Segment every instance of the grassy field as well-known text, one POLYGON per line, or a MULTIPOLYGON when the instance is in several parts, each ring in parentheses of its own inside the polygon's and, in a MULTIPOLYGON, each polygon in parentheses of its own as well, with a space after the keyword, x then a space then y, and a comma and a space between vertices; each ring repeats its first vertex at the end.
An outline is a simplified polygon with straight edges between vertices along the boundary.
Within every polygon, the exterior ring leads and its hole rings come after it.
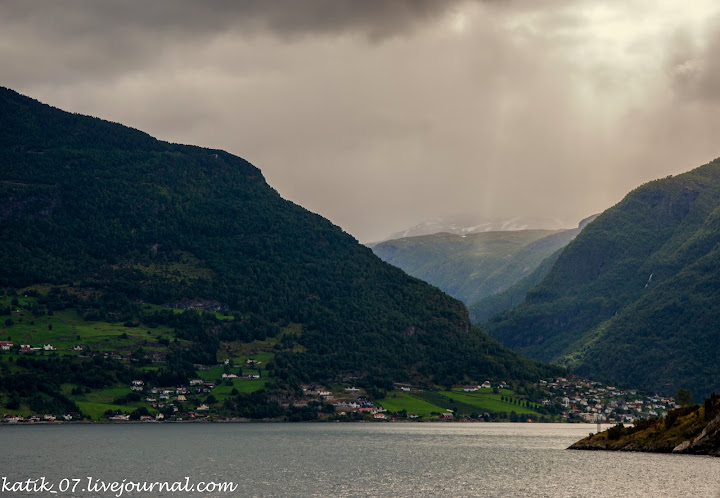
POLYGON ((484 412, 505 412, 510 413, 514 411, 518 414, 540 414, 533 409, 506 401, 501 400, 501 396, 506 396, 512 391, 504 391, 503 394, 493 394, 491 389, 487 390, 479 390, 473 393, 467 393, 463 391, 458 391, 442 392, 443 395, 455 401, 456 403, 473 407, 475 411, 484 412))
POLYGON ((509 414, 513 411, 519 415, 524 414, 539 414, 538 412, 528 407, 502 400, 501 396, 510 397, 513 391, 503 390, 502 394, 493 394, 492 389, 486 389, 471 393, 467 393, 461 390, 447 391, 420 391, 409 393, 404 393, 398 398, 388 396, 390 401, 389 405, 385 406, 386 399, 382 401, 383 406, 389 410, 400 410, 405 409, 410 413, 422 414, 418 412, 411 412, 411 403, 410 398, 434 407, 431 411, 442 412, 450 410, 459 415, 469 415, 473 413, 481 414, 487 412, 505 412, 509 414))
MULTIPOLYGON (((131 392, 130 387, 117 386, 78 395, 70 396, 76 403, 83 413, 90 416, 94 420, 102 420, 106 419, 104 414, 107 410, 120 411, 126 413, 130 413, 137 408, 144 406, 148 408, 152 414, 156 411, 143 401, 145 400, 121 405, 112 403, 116 398, 124 396, 131 392)), ((74 386, 66 384, 62 386, 62 391, 68 395, 74 386)))
MULTIPOLYGON (((86 321, 73 309, 57 311, 52 315, 35 316, 23 306, 31 306, 37 298, 18 297, 18 304, 10 315, 1 321, 0 340, 11 340, 16 344, 29 344, 34 347, 50 344, 63 354, 82 354, 71 350, 76 345, 101 351, 128 351, 141 346, 148 352, 161 351, 166 348, 157 341, 162 338, 172 342, 175 338, 171 328, 161 325, 152 329, 145 327, 127 327, 121 323, 114 323, 99 321, 86 321), (7 318, 15 322, 9 326, 4 324, 7 318)), ((10 305, 11 298, 0 299, 0 304, 10 305)))
POLYGON ((438 413, 442 413, 447 410, 422 399, 416 397, 405 392, 399 391, 392 391, 382 400, 377 403, 390 412, 398 412, 404 409, 409 414, 416 414, 425 417, 430 416, 433 412, 438 413))
POLYGON ((267 381, 266 379, 232 379, 234 385, 228 386, 223 384, 215 387, 211 392, 216 398, 221 401, 232 396, 232 390, 236 388, 239 393, 251 393, 264 388, 267 381))
POLYGON ((177 253, 178 261, 162 263, 151 263, 147 265, 134 264, 129 266, 135 269, 139 270, 145 274, 151 276, 159 276, 164 278, 176 280, 189 279, 202 279, 211 280, 214 274, 212 270, 204 266, 203 262, 198 259, 192 254, 188 252, 183 251, 177 253))

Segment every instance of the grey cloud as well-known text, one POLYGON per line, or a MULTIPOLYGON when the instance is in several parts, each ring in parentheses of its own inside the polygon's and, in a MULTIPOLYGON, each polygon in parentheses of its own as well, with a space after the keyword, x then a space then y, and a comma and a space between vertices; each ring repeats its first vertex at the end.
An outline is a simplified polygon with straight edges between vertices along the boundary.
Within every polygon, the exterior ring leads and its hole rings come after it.
MULTIPOLYGON (((477 218, 537 215, 575 221, 606 208, 642 182, 695 167, 719 154, 714 130, 720 129, 718 106, 708 104, 717 72, 717 42, 689 35, 685 44, 662 33, 652 37, 635 37, 634 54, 605 52, 605 44, 619 35, 610 28, 602 32, 600 41, 591 38, 599 29, 587 15, 595 0, 542 0, 358 1, 341 0, 204 2, 187 0, 26 2, 0 2, 0 64, 4 85, 60 107, 137 127, 161 139, 221 148, 246 158, 261 168, 270 183, 285 197, 327 217, 363 241, 375 240, 429 218, 467 213, 477 218), (466 15, 467 30, 453 30, 453 15, 466 15), (671 55, 663 67, 661 46, 671 55), (687 62, 686 81, 679 74, 687 62)), ((633 2, 633 12, 611 3, 613 15, 644 13, 645 2, 633 2)))
POLYGON ((679 33, 675 36, 672 50, 667 63, 669 73, 673 79, 675 89, 679 97, 692 100, 720 102, 720 17, 716 17, 710 24, 708 40, 703 43, 699 43, 691 39, 689 33, 679 33))
POLYGON ((286 36, 311 33, 361 32, 373 37, 384 37, 403 32, 422 22, 446 12, 469 0, 362 0, 203 0, 106 0, 30 1, 5 1, 0 9, 3 18, 10 22, 23 22, 29 20, 43 23, 47 28, 82 37, 92 32, 125 31, 137 28, 154 30, 158 32, 180 30, 185 34, 212 33, 218 30, 249 31, 270 31, 286 36))

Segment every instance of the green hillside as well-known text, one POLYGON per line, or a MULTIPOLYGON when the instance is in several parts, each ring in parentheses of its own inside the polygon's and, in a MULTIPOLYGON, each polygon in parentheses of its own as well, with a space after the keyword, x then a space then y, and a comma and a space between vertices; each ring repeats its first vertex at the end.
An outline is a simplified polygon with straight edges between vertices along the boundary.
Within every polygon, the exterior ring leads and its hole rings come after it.
MULTIPOLYGON (((472 313, 478 302, 507 290, 525 278, 530 277, 545 259, 570 242, 589 221, 585 220, 574 230, 527 230, 486 232, 463 235, 444 233, 391 240, 374 245, 372 249, 381 259, 402 269, 411 275, 431 283, 450 295, 462 301, 469 306, 473 323, 481 323, 487 319, 484 303, 477 306, 477 314, 472 313)), ((512 300, 501 299, 489 307, 496 313, 513 307, 512 300)), ((515 304, 521 302, 525 292, 518 292, 523 295, 515 304)))
MULTIPOLYGON (((37 313, 54 312, 48 292, 70 296, 65 301, 83 321, 169 326, 168 335, 180 342, 167 345, 167 376, 181 381, 194 374, 192 364, 215 364, 224 345, 275 339, 274 372, 283 388, 297 390, 300 382, 347 378, 374 379, 379 383, 410 379, 444 385, 484 377, 534 378, 554 372, 546 366, 521 358, 471 326, 463 304, 377 258, 371 251, 325 219, 281 198, 267 183, 258 169, 246 161, 223 151, 161 142, 142 132, 95 118, 67 113, 5 89, 0 89, 0 285, 7 300, 31 287, 43 301, 37 313), (180 323, 165 312, 172 308, 211 312, 187 316, 180 323), (162 306, 155 312, 146 305, 162 306)), ((0 341, 12 336, 15 325, 11 318, 0 331, 0 341)), ((42 341, 54 339, 44 331, 42 341)), ((10 316, 10 305, 2 311, 10 316)))
POLYGON ((720 299, 720 159, 687 173, 651 182, 636 189, 618 204, 601 215, 565 248, 544 280, 529 292, 525 302, 516 309, 498 315, 487 324, 489 333, 507 345, 534 358, 566 364, 582 375, 618 380, 672 394, 679 388, 691 388, 697 397, 708 396, 720 383, 720 299))
POLYGON ((500 312, 512 309, 518 306, 524 302, 528 291, 540 283, 549 272, 563 249, 559 249, 546 258, 528 275, 519 280, 504 291, 482 298, 468 306, 471 320, 474 323, 482 324, 500 312))

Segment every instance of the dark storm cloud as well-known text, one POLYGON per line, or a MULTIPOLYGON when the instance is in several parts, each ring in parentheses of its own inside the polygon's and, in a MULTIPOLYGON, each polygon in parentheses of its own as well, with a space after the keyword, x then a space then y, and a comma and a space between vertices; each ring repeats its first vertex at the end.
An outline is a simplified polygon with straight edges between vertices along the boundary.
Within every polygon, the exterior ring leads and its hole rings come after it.
POLYGON ((154 30, 158 32, 180 30, 186 35, 212 33, 219 30, 271 31, 284 37, 312 33, 326 33, 357 32, 380 38, 404 32, 418 24, 441 14, 468 0, 302 0, 151 0, 110 0, 26 1, 4 2, 0 8, 3 18, 10 22, 39 21, 48 28, 79 36, 94 32, 120 31, 137 28, 154 30))
POLYGON ((686 170, 720 155, 715 130, 720 129, 720 41, 715 24, 705 22, 720 9, 712 0, 698 0, 683 6, 672 0, 387 0, 271 0, 259 1, 143 0, 0 1, 0 83, 66 110, 99 116, 144 130, 161 139, 227 149, 254 162, 282 195, 332 220, 363 241, 376 240, 429 218, 459 214, 504 218, 532 216, 562 218, 572 225, 585 216, 603 210, 642 182, 686 170))

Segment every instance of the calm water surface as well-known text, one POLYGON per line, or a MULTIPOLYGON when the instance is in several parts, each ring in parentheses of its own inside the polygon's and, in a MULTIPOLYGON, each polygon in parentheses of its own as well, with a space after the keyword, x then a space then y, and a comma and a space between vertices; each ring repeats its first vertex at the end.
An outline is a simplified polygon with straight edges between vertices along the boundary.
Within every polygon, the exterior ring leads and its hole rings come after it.
MULTIPOLYGON (((63 479, 82 478, 78 492, 90 477, 107 482, 127 480, 145 482, 203 481, 232 481, 239 485, 233 496, 536 496, 540 497, 697 496, 720 497, 720 458, 634 453, 567 451, 565 447, 596 429, 594 425, 528 424, 395 423, 315 424, 186 424, 11 426, 0 427, 0 476, 16 481, 45 476, 47 481, 56 485, 63 479)), ((75 492, 75 496, 99 496, 95 493, 75 492)), ((168 494, 164 496, 196 496, 188 493, 168 494)), ((204 496, 232 496, 211 493, 204 496)), ((70 496, 62 493, 44 496, 70 496)))

